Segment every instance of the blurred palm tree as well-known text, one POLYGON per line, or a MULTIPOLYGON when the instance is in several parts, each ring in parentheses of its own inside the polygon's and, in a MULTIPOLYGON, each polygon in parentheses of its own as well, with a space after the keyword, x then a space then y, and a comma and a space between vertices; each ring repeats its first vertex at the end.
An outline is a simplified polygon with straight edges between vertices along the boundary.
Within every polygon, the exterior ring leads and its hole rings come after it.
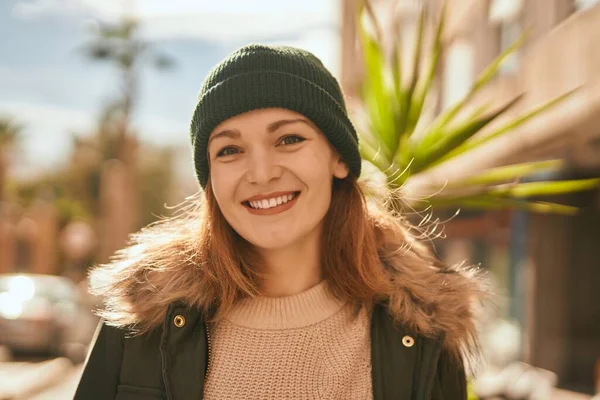
MULTIPOLYGON (((93 181, 98 182, 99 200, 98 206, 106 227, 101 236, 101 242, 105 244, 102 257, 106 257, 125 243, 128 234, 137 229, 140 215, 140 207, 147 200, 141 197, 139 177, 137 161, 138 144, 131 128, 131 121, 138 93, 139 74, 143 67, 152 66, 161 70, 167 69, 174 66, 172 59, 155 48, 152 43, 140 36, 140 23, 132 16, 126 16, 116 23, 98 22, 94 27, 92 37, 84 47, 87 54, 92 60, 112 63, 121 72, 121 93, 118 99, 110 104, 103 115, 98 137, 100 155, 101 161, 113 156, 121 162, 113 173, 103 174, 93 181), (120 196, 109 196, 108 192, 118 191, 120 196)), ((99 169, 91 169, 92 172, 108 171, 104 166, 117 164, 102 161, 99 169)))
POLYGON ((4 200, 6 185, 8 166, 8 151, 14 147, 18 143, 23 127, 8 117, 0 117, 0 203, 4 200))
POLYGON ((132 17, 125 17, 119 22, 115 23, 97 22, 92 29, 92 37, 84 46, 85 51, 89 58, 95 61, 109 62, 116 66, 121 74, 121 91, 120 98, 111 105, 111 112, 119 111, 121 115, 120 129, 118 131, 118 158, 126 162, 131 155, 127 153, 127 135, 131 134, 130 129, 131 118, 136 102, 140 69, 144 66, 152 66, 160 70, 164 70, 174 67, 174 62, 170 57, 156 49, 152 43, 139 36, 139 22, 132 17))
MULTIPOLYGON (((91 135, 73 137, 74 147, 70 164, 63 172, 64 191, 67 196, 80 202, 89 215, 96 216, 100 215, 101 179, 103 166, 110 160, 117 158, 118 144, 116 134, 120 128, 119 116, 115 105, 109 105, 103 110, 96 131, 91 135)), ((175 150, 170 147, 143 144, 137 153, 135 167, 131 169, 137 192, 139 213, 141 218, 139 224, 143 226, 156 220, 156 215, 164 211, 163 206, 170 201, 169 195, 175 177, 174 170, 175 150)))
MULTIPOLYGON (((508 133, 569 97, 574 91, 568 92, 518 116, 501 122, 498 117, 502 116, 520 100, 519 96, 503 104, 496 104, 492 101, 473 107, 471 101, 491 80, 499 70, 501 63, 523 43, 523 36, 494 60, 477 78, 466 96, 438 114, 432 113, 427 106, 435 105, 436 92, 434 83, 444 45, 443 41, 447 1, 443 5, 440 19, 435 27, 429 52, 425 54, 424 41, 428 9, 422 6, 419 16, 411 65, 404 65, 403 40, 402 35, 394 34, 389 44, 384 45, 383 34, 373 11, 369 0, 364 0, 359 11, 357 24, 365 70, 357 109, 352 117, 359 128, 361 157, 381 171, 385 181, 387 203, 391 209, 400 211, 407 200, 416 208, 416 199, 404 190, 416 176, 447 161, 463 156, 492 140, 508 133), (494 121, 498 122, 480 135, 494 121)), ((523 178, 534 173, 556 171, 564 167, 561 160, 551 160, 498 167, 483 171, 476 171, 472 176, 457 182, 448 182, 443 189, 430 186, 427 206, 482 209, 513 208, 537 212, 574 213, 577 209, 534 199, 539 196, 546 196, 590 189, 598 185, 599 179, 521 183, 523 178)))

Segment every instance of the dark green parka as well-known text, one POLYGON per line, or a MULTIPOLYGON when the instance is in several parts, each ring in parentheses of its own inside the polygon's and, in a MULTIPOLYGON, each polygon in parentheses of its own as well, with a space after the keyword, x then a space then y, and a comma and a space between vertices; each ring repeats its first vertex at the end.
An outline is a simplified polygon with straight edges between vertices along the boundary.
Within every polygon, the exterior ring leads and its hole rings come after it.
MULTIPOLYGON (((472 310, 473 298, 483 293, 482 281, 475 272, 454 267, 436 268, 428 266, 417 267, 399 266, 398 271, 399 290, 385 302, 376 305, 371 314, 371 348, 373 400, 461 400, 467 398, 465 364, 459 354, 472 354, 475 348, 475 323, 472 310), (394 323, 390 311, 396 309, 396 320, 403 323, 394 323)), ((140 400, 145 399, 202 400, 209 349, 205 322, 200 308, 183 300, 168 303, 152 330, 142 335, 130 335, 125 327, 118 327, 118 321, 102 321, 99 325, 75 395, 75 400, 140 400)), ((146 282, 138 277, 150 275, 136 272, 127 293, 139 302, 141 293, 145 293, 144 309, 153 311, 152 317, 156 318, 156 308, 165 302, 160 296, 160 281, 146 282), (153 284, 153 289, 148 291, 148 284, 153 284)), ((122 301, 134 301, 123 297, 122 301)))
MULTIPOLYGON (((208 356, 206 328, 201 313, 182 304, 174 304, 168 311, 163 326, 145 335, 134 337, 125 337, 124 330, 101 323, 75 396, 76 400, 91 399, 141 400, 145 399, 194 400, 202 399, 208 356), (185 324, 179 327, 173 322, 176 316, 184 316, 185 324)), ((444 349, 442 340, 421 337, 400 326, 395 327, 384 305, 375 306, 371 322, 371 339, 372 379, 374 400, 408 399, 417 400, 458 400, 467 398, 465 373, 462 365, 453 361, 453 357, 444 349), (407 336, 415 340, 407 340, 407 336)))

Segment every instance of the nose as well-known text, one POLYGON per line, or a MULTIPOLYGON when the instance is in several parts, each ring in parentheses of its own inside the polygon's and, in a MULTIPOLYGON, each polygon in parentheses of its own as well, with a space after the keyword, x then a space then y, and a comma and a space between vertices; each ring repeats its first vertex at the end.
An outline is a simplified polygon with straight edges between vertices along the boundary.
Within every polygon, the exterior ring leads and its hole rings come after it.
POLYGON ((256 151, 248 158, 247 173, 247 179, 249 183, 259 184, 262 185, 270 183, 271 181, 280 177, 282 172, 281 166, 279 166, 274 157, 266 152, 260 152, 256 151))

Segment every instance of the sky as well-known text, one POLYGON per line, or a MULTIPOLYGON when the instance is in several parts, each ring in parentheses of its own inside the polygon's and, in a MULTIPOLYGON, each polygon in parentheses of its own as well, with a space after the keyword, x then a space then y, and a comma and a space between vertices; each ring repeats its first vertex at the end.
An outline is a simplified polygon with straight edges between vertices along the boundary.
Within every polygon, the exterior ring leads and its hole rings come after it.
POLYGON ((139 97, 134 122, 142 141, 155 144, 187 145, 189 124, 199 89, 207 72, 230 52, 247 43, 256 42, 297 46, 314 52, 334 74, 339 76, 340 0, 308 0, 284 2, 279 0, 168 0, 1 0, 0 6, 0 115, 7 115, 24 125, 23 140, 14 157, 14 174, 19 177, 31 176, 66 163, 70 151, 73 134, 84 136, 92 132, 102 107, 117 95, 120 81, 116 69, 108 64, 89 61, 81 50, 97 21, 118 21, 125 12, 136 14, 142 25, 141 34, 175 61, 175 68, 168 71, 158 71, 147 68, 141 73, 139 97))

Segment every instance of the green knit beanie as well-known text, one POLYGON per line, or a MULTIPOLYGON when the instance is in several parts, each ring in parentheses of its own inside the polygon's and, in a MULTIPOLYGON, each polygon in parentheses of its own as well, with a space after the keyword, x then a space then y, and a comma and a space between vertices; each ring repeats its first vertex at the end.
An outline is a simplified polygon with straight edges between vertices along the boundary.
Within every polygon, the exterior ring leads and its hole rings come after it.
POLYGON ((348 116, 343 95, 338 82, 317 57, 307 51, 293 47, 252 44, 242 47, 228 56, 210 71, 200 91, 199 98, 191 124, 191 140, 196 174, 201 186, 205 189, 209 175, 209 170, 207 150, 208 138, 213 129, 222 122, 232 117, 255 109, 272 108, 284 108, 300 113, 312 121, 326 136, 347 164, 352 175, 359 177, 361 169, 361 160, 358 148, 358 136, 348 116))

